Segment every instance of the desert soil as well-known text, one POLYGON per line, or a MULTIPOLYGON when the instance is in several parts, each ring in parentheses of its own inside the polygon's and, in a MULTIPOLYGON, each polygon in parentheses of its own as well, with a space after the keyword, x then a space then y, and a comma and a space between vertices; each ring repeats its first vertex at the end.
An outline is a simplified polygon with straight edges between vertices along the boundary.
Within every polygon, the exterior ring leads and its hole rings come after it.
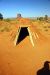
MULTIPOLYGON (((44 62, 48 60, 49 62, 50 60, 50 35, 48 36, 47 32, 44 32, 44 34, 42 29, 41 33, 43 33, 43 36, 40 35, 42 34, 38 35, 41 37, 41 39, 36 40, 38 39, 35 40, 33 36, 34 46, 34 48, 32 45, 30 39, 30 37, 28 36, 22 41, 17 45, 15 47, 13 39, 14 40, 13 38, 12 40, 12 35, 14 35, 13 31, 14 31, 15 30, 15 26, 14 28, 12 25, 13 29, 14 30, 9 32, 4 31, 6 32, 0 32, 0 75, 36 75, 38 70, 42 68, 44 64, 44 62), (42 37, 47 37, 45 38, 42 37)), ((17 35, 16 32, 15 34, 17 35)), ((36 26, 36 23, 35 24, 36 26)))

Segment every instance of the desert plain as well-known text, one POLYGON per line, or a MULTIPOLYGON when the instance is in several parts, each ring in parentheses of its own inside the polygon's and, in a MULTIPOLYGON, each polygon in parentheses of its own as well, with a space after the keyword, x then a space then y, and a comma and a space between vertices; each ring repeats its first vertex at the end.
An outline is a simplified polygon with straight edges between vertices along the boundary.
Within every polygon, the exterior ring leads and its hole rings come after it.
POLYGON ((28 19, 24 20, 22 19, 19 21, 18 22, 16 18, 15 20, 8 21, 10 20, 6 21, 7 20, 0 21, 0 75, 37 75, 37 71, 43 67, 45 61, 50 61, 50 22, 40 21, 34 20, 30 21, 33 23, 29 23, 28 19), (30 40, 30 37, 28 36, 17 45, 15 47, 14 42, 14 41, 18 31, 18 29, 23 23, 23 26, 27 24, 30 25, 30 30, 33 35, 33 36, 32 40, 33 38, 34 48, 30 40), (37 38, 36 36, 35 34, 37 34, 37 38))

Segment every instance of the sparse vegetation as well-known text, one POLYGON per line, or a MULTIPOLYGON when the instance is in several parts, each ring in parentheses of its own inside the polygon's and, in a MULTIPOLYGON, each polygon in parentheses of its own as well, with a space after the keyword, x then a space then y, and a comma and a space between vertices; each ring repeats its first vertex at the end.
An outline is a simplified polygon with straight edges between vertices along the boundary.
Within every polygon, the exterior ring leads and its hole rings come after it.
POLYGON ((48 19, 48 15, 45 15, 44 20, 47 21, 48 19))
POLYGON ((47 26, 44 26, 44 28, 47 28, 47 26))
POLYGON ((4 20, 7 22, 9 22, 12 21, 8 18, 4 20))
POLYGON ((7 26, 2 26, 4 27, 0 27, 0 32, 5 32, 3 31, 9 32, 10 30, 11 29, 7 26))
MULTIPOLYGON (((44 20, 44 17, 40 17, 36 19, 29 19, 25 18, 17 19, 12 19, 6 18, 8 19, 2 19, 4 20, 0 21, 0 32, 4 33, 5 32, 11 32, 17 29, 18 25, 20 24, 20 25, 24 24, 25 25, 30 24, 31 25, 32 24, 36 26, 39 30, 39 31, 43 31, 41 32, 45 35, 46 32, 47 36, 50 32, 50 23, 48 23, 48 22, 44 20)), ((12 36, 15 37, 15 36, 16 35, 12 36)))
POLYGON ((45 19, 42 17, 37 17, 37 20, 42 21, 45 19))
POLYGON ((48 31, 48 29, 45 29, 45 31, 48 31))
POLYGON ((0 12, 0 20, 3 20, 3 16, 0 12))

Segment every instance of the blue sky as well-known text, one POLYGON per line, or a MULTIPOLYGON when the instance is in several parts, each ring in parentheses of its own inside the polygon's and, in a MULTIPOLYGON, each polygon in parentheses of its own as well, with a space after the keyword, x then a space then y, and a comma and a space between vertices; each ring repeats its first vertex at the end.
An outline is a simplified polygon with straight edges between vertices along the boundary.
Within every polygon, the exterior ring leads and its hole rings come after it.
POLYGON ((18 13, 21 13, 23 17, 32 17, 43 16, 47 14, 49 17, 50 15, 50 0, 0 0, 0 13, 2 13, 4 17, 4 18, 15 17, 16 17, 18 13))

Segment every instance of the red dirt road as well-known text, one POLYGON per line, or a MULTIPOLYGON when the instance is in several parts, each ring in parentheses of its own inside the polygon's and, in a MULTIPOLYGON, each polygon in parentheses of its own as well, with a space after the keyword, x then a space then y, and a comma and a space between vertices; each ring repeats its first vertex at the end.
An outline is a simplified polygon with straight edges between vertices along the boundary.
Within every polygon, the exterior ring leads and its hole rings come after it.
POLYGON ((12 41, 10 36, 9 33, 4 32, 3 34, 0 34, 0 75, 36 75, 36 74, 39 69, 43 67, 44 61, 48 60, 49 62, 50 60, 50 47, 49 43, 50 45, 49 41, 46 41, 42 40, 44 41, 40 40, 42 41, 41 43, 39 39, 39 42, 37 41, 38 42, 34 41, 35 46, 33 47, 30 41, 30 38, 28 37, 25 38, 21 43, 16 46, 15 47, 13 41, 12 41))

